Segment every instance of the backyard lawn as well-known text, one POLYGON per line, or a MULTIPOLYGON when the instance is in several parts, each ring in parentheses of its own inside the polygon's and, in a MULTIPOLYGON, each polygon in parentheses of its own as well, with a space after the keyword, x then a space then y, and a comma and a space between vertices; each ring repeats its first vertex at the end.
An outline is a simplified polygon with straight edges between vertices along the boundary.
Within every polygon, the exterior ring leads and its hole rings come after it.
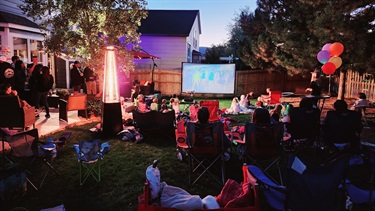
MULTIPOLYGON (((39 191, 35 191, 29 186, 26 194, 22 196, 18 196, 1 201, 0 210, 8 210, 14 207, 24 207, 30 210, 38 210, 64 204, 66 210, 137 210, 137 197, 142 193, 144 183, 146 178, 145 173, 147 167, 156 159, 159 161, 158 167, 161 173, 161 180, 168 184, 182 188, 192 194, 198 194, 202 198, 208 195, 216 196, 220 193, 222 186, 208 177, 204 177, 196 184, 191 187, 188 183, 188 164, 186 160, 181 162, 177 160, 176 153, 175 142, 161 139, 158 137, 153 137, 146 139, 140 143, 134 143, 125 141, 121 141, 121 137, 104 137, 99 133, 88 131, 94 126, 99 122, 95 122, 84 125, 65 129, 73 134, 67 141, 65 147, 58 151, 58 155, 54 161, 53 165, 61 175, 57 177, 50 171, 45 183, 39 191), (79 184, 79 163, 72 147, 72 145, 77 143, 81 140, 92 140, 97 138, 110 143, 111 149, 102 162, 102 181, 98 183, 90 177, 81 187, 79 184)), ((235 144, 233 146, 230 160, 226 162, 226 177, 242 182, 242 174, 241 170, 242 164, 237 155, 235 144)), ((359 180, 367 180, 368 169, 364 171, 356 169, 356 174, 359 180)), ((230 115, 242 122, 235 124, 242 124, 250 119, 250 115, 230 115)), ((231 99, 220 100, 220 107, 230 107, 231 99)), ((63 131, 52 134, 50 137, 55 140, 59 138, 63 131)), ((40 140, 45 141, 48 137, 44 137, 40 140)))

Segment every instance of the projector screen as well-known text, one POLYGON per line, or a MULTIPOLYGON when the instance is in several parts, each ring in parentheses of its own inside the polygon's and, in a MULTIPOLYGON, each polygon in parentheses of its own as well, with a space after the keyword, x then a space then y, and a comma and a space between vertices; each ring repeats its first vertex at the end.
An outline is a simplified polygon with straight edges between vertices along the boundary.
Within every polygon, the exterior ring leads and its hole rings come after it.
POLYGON ((235 64, 208 64, 186 63, 182 63, 182 92, 186 93, 188 92, 201 93, 224 94, 234 94, 235 76, 235 64))

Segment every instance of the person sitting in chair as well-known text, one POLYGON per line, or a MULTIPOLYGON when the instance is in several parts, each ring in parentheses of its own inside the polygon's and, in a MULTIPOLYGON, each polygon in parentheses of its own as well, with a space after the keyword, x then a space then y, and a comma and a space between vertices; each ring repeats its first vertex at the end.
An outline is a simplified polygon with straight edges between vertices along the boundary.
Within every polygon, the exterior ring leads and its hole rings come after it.
MULTIPOLYGON (((195 123, 192 124, 196 124, 205 125, 209 124, 208 119, 209 121, 209 116, 210 116, 208 108, 204 106, 203 106, 198 109, 197 116, 198 121, 195 123)), ((223 146, 225 150, 225 152, 224 156, 226 161, 230 159, 230 156, 231 142, 224 133, 225 132, 222 132, 223 142, 223 146)), ((189 132, 190 131, 194 133, 194 126, 190 126, 192 125, 190 124, 189 132)), ((189 123, 188 126, 189 128, 189 123)))
POLYGON ((199 108, 200 108, 199 105, 198 101, 194 100, 193 105, 189 106, 189 111, 190 121, 196 121, 198 120, 197 115, 199 108))
MULTIPOLYGON (((18 96, 18 94, 16 90, 12 90, 12 86, 9 84, 3 84, 1 85, 0 86, 0 95, 7 95, 14 96, 18 96)), ((20 105, 25 108, 31 108, 31 104, 30 106, 26 101, 19 98, 20 105)))
POLYGON ((326 144, 333 145, 340 149, 349 147, 353 152, 357 152, 359 148, 360 142, 359 135, 362 130, 362 126, 361 117, 359 113, 354 111, 348 110, 348 104, 343 100, 337 100, 334 104, 335 111, 328 111, 326 117, 323 122, 323 130, 325 133, 325 140, 326 144))

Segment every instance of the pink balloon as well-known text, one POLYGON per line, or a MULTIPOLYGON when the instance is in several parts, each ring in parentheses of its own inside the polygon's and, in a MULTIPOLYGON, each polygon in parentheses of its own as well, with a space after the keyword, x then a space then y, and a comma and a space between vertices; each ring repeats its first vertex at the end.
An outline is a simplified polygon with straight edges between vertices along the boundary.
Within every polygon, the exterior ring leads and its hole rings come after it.
POLYGON ((330 57, 330 52, 325 50, 320 51, 317 55, 317 59, 320 63, 324 64, 328 62, 331 56, 330 57))
POLYGON ((325 44, 322 48, 322 50, 324 50, 329 51, 330 47, 332 44, 333 43, 329 43, 325 44))

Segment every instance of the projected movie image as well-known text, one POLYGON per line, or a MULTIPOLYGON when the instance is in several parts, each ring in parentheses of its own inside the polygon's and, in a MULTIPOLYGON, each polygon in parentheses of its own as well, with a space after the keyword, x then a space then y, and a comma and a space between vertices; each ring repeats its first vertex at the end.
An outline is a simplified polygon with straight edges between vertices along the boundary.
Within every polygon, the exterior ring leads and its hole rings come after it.
POLYGON ((234 94, 235 72, 235 64, 204 64, 186 63, 182 63, 182 92, 189 93, 189 92, 200 93, 226 94, 234 94))

